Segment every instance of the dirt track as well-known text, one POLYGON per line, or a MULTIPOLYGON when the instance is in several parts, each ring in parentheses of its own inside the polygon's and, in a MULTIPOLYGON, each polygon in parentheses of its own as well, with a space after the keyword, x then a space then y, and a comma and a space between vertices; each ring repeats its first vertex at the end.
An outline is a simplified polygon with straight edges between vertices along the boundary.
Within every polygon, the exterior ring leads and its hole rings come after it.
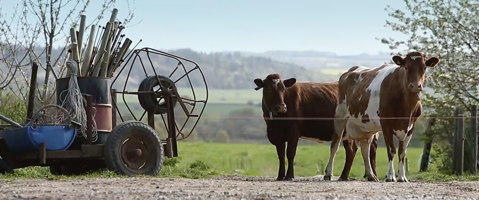
POLYGON ((0 180, 0 199, 125 199, 479 199, 479 182, 455 182, 433 183, 412 182, 408 183, 387 183, 383 182, 375 183, 360 181, 339 182, 335 181, 330 182, 322 181, 322 177, 299 178, 294 181, 286 182, 279 182, 270 177, 224 176, 220 176, 209 179, 154 178, 142 178, 138 177, 128 178, 59 180, 34 179, 30 180, 0 180))

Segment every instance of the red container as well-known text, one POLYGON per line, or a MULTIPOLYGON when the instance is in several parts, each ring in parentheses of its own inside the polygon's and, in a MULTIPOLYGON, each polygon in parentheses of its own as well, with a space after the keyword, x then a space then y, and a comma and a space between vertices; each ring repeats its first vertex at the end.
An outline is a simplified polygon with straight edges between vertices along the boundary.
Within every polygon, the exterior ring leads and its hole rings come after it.
POLYGON ((95 104, 91 107, 93 107, 94 117, 94 119, 96 123, 96 129, 97 131, 106 132, 110 132, 112 129, 112 105, 110 104, 95 104))

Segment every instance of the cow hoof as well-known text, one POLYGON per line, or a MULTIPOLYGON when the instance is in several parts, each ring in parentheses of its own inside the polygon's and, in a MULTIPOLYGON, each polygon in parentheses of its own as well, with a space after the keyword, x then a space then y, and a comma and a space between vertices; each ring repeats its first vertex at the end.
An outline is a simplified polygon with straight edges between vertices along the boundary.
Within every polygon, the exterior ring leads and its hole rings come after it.
POLYGON ((347 178, 339 177, 338 181, 349 181, 349 178, 347 178))
POLYGON ((327 181, 331 181, 331 175, 324 175, 324 180, 327 181))
POLYGON ((287 181, 291 181, 295 178, 293 177, 285 177, 284 180, 287 181))
POLYGON ((406 179, 408 178, 400 178, 396 181, 401 182, 410 182, 406 179))
POLYGON ((394 179, 387 179, 384 181, 389 182, 396 182, 396 180, 394 179))
POLYGON ((284 180, 284 177, 278 177, 277 176, 276 181, 280 181, 284 180))
POLYGON ((379 180, 375 175, 371 175, 369 176, 368 177, 368 181, 377 182, 379 182, 379 180))

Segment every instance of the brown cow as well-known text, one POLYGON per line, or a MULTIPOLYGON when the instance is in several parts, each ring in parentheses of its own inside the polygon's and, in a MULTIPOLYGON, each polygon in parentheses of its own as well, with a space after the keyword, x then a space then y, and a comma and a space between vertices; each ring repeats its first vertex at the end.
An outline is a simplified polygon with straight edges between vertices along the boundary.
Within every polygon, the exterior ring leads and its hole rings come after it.
MULTIPOLYGON (((330 141, 334 132, 334 115, 338 97, 338 82, 328 83, 296 82, 296 79, 292 78, 283 81, 278 74, 272 74, 267 76, 265 80, 257 79, 253 80, 257 86, 256 90, 263 88, 263 95, 262 104, 263 114, 267 127, 267 136, 270 142, 276 146, 277 153, 279 160, 279 168, 277 180, 292 180, 294 177, 294 159, 299 138, 307 139, 319 142, 326 141, 330 141), (287 142, 287 149, 288 169, 285 176, 285 152, 287 142)), ((346 152, 346 162, 340 180, 348 180, 350 168, 352 164, 357 148, 356 144, 348 140, 343 141, 346 152)), ((371 148, 376 149, 376 144, 374 141, 371 148)), ((375 157, 375 150, 371 152, 371 157, 375 157)), ((372 159, 371 165, 375 166, 374 159, 372 159)))
POLYGON ((422 107, 419 97, 420 92, 423 90, 423 85, 425 77, 425 71, 427 67, 434 67, 440 60, 434 57, 426 60, 425 56, 419 52, 411 52, 404 58, 397 56, 392 57, 395 64, 385 65, 378 68, 374 68, 370 69, 362 67, 354 67, 340 77, 339 82, 339 98, 338 105, 336 109, 335 132, 335 136, 331 145, 331 151, 330 160, 328 164, 328 174, 332 174, 332 168, 330 167, 334 161, 334 155, 338 148, 344 130, 346 130, 345 137, 359 141, 361 145, 361 149, 366 171, 366 175, 369 181, 378 181, 377 177, 372 173, 368 155, 369 147, 372 135, 379 131, 383 132, 387 149, 389 164, 386 181, 396 181, 393 159, 396 153, 396 149, 394 145, 393 134, 399 141, 399 155, 398 176, 397 181, 402 182, 408 181, 405 175, 404 164, 404 160, 407 146, 412 136, 416 120, 421 115, 422 107))

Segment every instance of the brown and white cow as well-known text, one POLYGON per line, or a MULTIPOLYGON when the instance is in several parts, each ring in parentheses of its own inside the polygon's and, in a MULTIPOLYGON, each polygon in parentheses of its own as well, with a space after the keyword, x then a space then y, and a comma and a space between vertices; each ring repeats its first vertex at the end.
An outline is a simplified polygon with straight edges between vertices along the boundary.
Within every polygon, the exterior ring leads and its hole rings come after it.
POLYGON ((386 181, 396 181, 393 159, 396 153, 393 137, 394 136, 399 140, 399 153, 398 176, 397 181, 402 182, 408 181, 405 175, 404 164, 404 160, 407 146, 412 136, 416 120, 421 115, 422 107, 419 95, 422 90, 425 77, 425 72, 427 67, 434 67, 440 60, 434 57, 427 59, 421 52, 411 52, 404 58, 396 55, 392 58, 395 64, 384 65, 380 67, 371 69, 355 66, 341 76, 339 80, 339 98, 338 105, 336 109, 335 132, 335 136, 331 145, 331 153, 326 174, 332 174, 332 168, 334 160, 334 156, 338 148, 344 130, 346 131, 345 137, 359 141, 365 165, 366 175, 369 181, 378 181, 377 177, 372 173, 368 154, 371 138, 377 131, 382 131, 386 143, 389 162, 389 166, 386 181))
MULTIPOLYGON (((299 138, 307 139, 320 142, 323 141, 330 141, 334 132, 334 117, 338 96, 338 82, 326 83, 296 82, 295 78, 282 80, 278 74, 270 74, 264 80, 256 79, 254 81, 257 86, 256 90, 263 88, 262 106, 264 119, 267 126, 267 136, 270 142, 276 146, 277 153, 279 160, 279 168, 277 180, 290 180, 294 178, 294 159, 299 138), (285 175, 285 155, 286 143, 287 147, 288 170, 285 175)), ((340 180, 348 180, 350 168, 352 164, 357 148, 356 144, 346 139, 343 143, 346 150, 346 162, 340 180)), ((371 157, 375 157, 376 140, 372 145, 371 157)), ((375 171, 375 166, 374 159, 371 159, 373 168, 375 171)))

